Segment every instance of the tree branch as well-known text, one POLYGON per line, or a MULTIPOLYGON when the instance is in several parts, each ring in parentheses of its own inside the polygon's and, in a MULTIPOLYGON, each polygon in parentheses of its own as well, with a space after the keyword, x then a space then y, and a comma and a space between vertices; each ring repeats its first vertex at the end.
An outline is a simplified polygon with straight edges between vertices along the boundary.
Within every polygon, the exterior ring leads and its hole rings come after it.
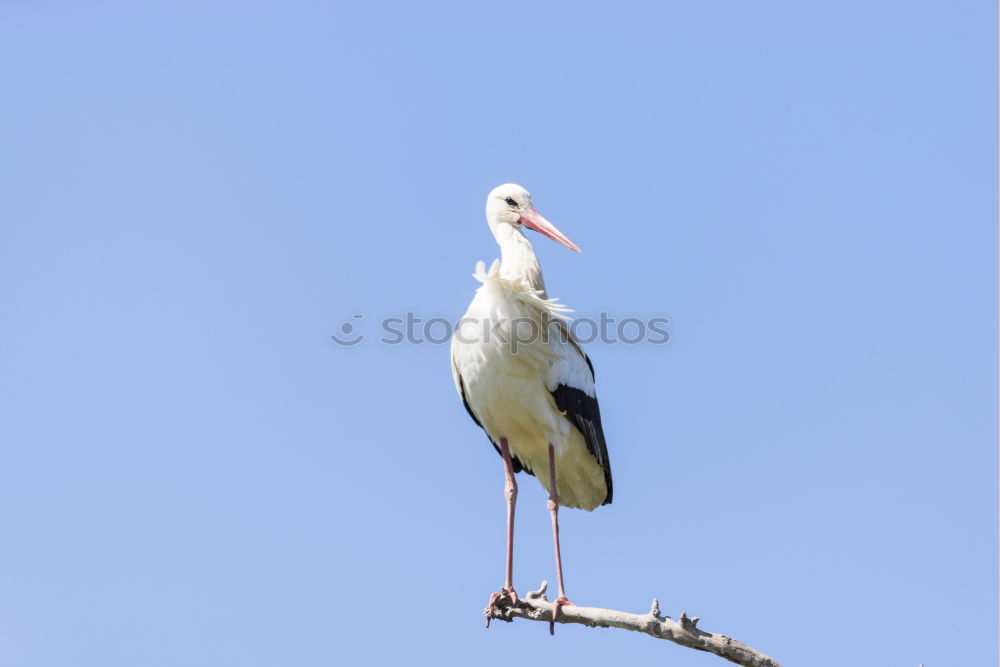
MULTIPOLYGON (((654 598, 650 611, 645 614, 636 614, 593 607, 565 606, 560 608, 557 622, 582 624, 592 627, 615 627, 644 633, 656 638, 665 639, 687 647, 713 653, 730 661, 748 667, 781 667, 778 663, 770 657, 724 635, 707 632, 697 628, 699 617, 689 618, 683 611, 677 621, 661 616, 658 601, 654 598)), ((487 620, 494 619, 510 622, 517 618, 549 622, 552 616, 552 604, 545 596, 547 584, 543 581, 539 590, 528 593, 526 597, 513 604, 508 593, 503 592, 493 605, 483 610, 487 620)))

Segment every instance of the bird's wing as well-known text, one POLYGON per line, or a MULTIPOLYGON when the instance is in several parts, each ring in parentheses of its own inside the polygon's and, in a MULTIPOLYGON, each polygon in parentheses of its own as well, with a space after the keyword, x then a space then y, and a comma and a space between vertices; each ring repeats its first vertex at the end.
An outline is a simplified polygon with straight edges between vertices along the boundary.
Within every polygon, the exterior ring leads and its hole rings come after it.
MULTIPOLYGON (((465 388, 455 356, 455 351, 453 346, 451 358, 451 365, 453 377, 457 391, 467 412, 476 425, 486 431, 478 417, 474 413, 470 405, 466 395, 465 388)), ((511 454, 513 472, 517 473, 523 470, 529 474, 534 475, 532 471, 524 467, 518 458, 511 454)), ((488 438, 498 454, 502 457, 502 453, 498 444, 486 433, 488 438)))
POLYGON ((549 345, 557 354, 550 365, 546 386, 551 393, 558 409, 581 433, 591 454, 603 468, 608 494, 602 504, 612 503, 612 477, 608 452, 601 421, 599 406, 596 395, 595 376, 592 363, 573 338, 564 321, 554 320, 550 329, 549 345))

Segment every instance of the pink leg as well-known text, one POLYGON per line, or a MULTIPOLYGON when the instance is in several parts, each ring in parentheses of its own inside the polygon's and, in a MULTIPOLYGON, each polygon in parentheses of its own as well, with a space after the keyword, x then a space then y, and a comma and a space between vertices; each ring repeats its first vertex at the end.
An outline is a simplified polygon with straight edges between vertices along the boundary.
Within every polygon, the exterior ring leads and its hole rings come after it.
POLYGON ((550 634, 554 634, 554 625, 561 607, 573 605, 565 596, 561 559, 558 522, 558 513, 559 501, 556 486, 555 457, 553 444, 549 443, 548 449, 550 472, 550 492, 547 505, 551 514, 558 585, 558 596, 553 605, 552 618, 550 622, 550 634))
MULTIPOLYGON (((512 570, 514 525, 515 509, 517 494, 517 486, 507 439, 500 438, 500 447, 505 469, 505 481, 504 494, 507 504, 506 566, 505 581, 501 591, 492 595, 488 604, 489 609, 493 607, 497 599, 507 592, 513 602, 517 602, 517 595, 512 585, 512 570)), ((486 626, 489 627, 490 616, 486 617, 486 626)))
POLYGON ((510 593, 515 602, 517 598, 512 585, 512 567, 515 509, 517 494, 517 484, 514 474, 512 461, 508 446, 507 439, 501 438, 501 452, 505 469, 505 486, 504 493, 507 504, 507 527, 506 550, 506 569, 504 589, 510 593))

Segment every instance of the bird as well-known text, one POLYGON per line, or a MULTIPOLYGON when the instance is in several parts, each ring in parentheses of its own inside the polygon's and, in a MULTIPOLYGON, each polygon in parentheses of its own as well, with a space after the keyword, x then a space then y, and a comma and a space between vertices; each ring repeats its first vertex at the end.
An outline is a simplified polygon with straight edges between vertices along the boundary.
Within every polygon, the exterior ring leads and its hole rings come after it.
POLYGON ((550 623, 550 634, 561 608, 572 605, 565 593, 559 537, 558 513, 560 506, 590 510, 611 503, 613 494, 611 467, 596 394, 594 366, 570 332, 566 307, 548 296, 540 264, 524 231, 531 230, 579 254, 580 249, 535 209, 530 193, 520 185, 509 183, 494 188, 487 197, 486 219, 502 254, 487 271, 484 262, 478 262, 473 277, 481 283, 451 339, 451 366, 456 390, 473 422, 483 429, 502 460, 505 478, 504 491, 507 506, 505 579, 502 589, 491 596, 487 610, 487 625, 496 601, 505 594, 517 601, 512 579, 514 520, 517 492, 515 474, 522 471, 537 478, 548 493, 547 505, 551 518, 558 589, 550 623))

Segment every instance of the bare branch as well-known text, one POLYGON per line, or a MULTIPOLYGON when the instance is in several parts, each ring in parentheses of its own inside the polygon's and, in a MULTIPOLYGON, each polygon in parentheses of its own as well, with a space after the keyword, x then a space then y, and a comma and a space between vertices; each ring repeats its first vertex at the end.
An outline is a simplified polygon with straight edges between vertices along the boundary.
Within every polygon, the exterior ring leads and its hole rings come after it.
MULTIPOLYGON (((639 632, 695 649, 713 653, 730 661, 748 667, 780 667, 779 663, 768 656, 724 635, 712 633, 697 628, 699 617, 690 618, 683 611, 677 621, 660 616, 659 600, 653 599, 650 611, 645 614, 636 614, 613 610, 592 607, 566 606, 560 608, 557 622, 582 624, 592 627, 615 627, 639 632)), ((516 618, 547 622, 551 621, 552 605, 545 596, 547 584, 543 581, 540 589, 527 594, 525 598, 512 602, 508 593, 504 593, 483 613, 487 618, 511 622, 516 618)))

